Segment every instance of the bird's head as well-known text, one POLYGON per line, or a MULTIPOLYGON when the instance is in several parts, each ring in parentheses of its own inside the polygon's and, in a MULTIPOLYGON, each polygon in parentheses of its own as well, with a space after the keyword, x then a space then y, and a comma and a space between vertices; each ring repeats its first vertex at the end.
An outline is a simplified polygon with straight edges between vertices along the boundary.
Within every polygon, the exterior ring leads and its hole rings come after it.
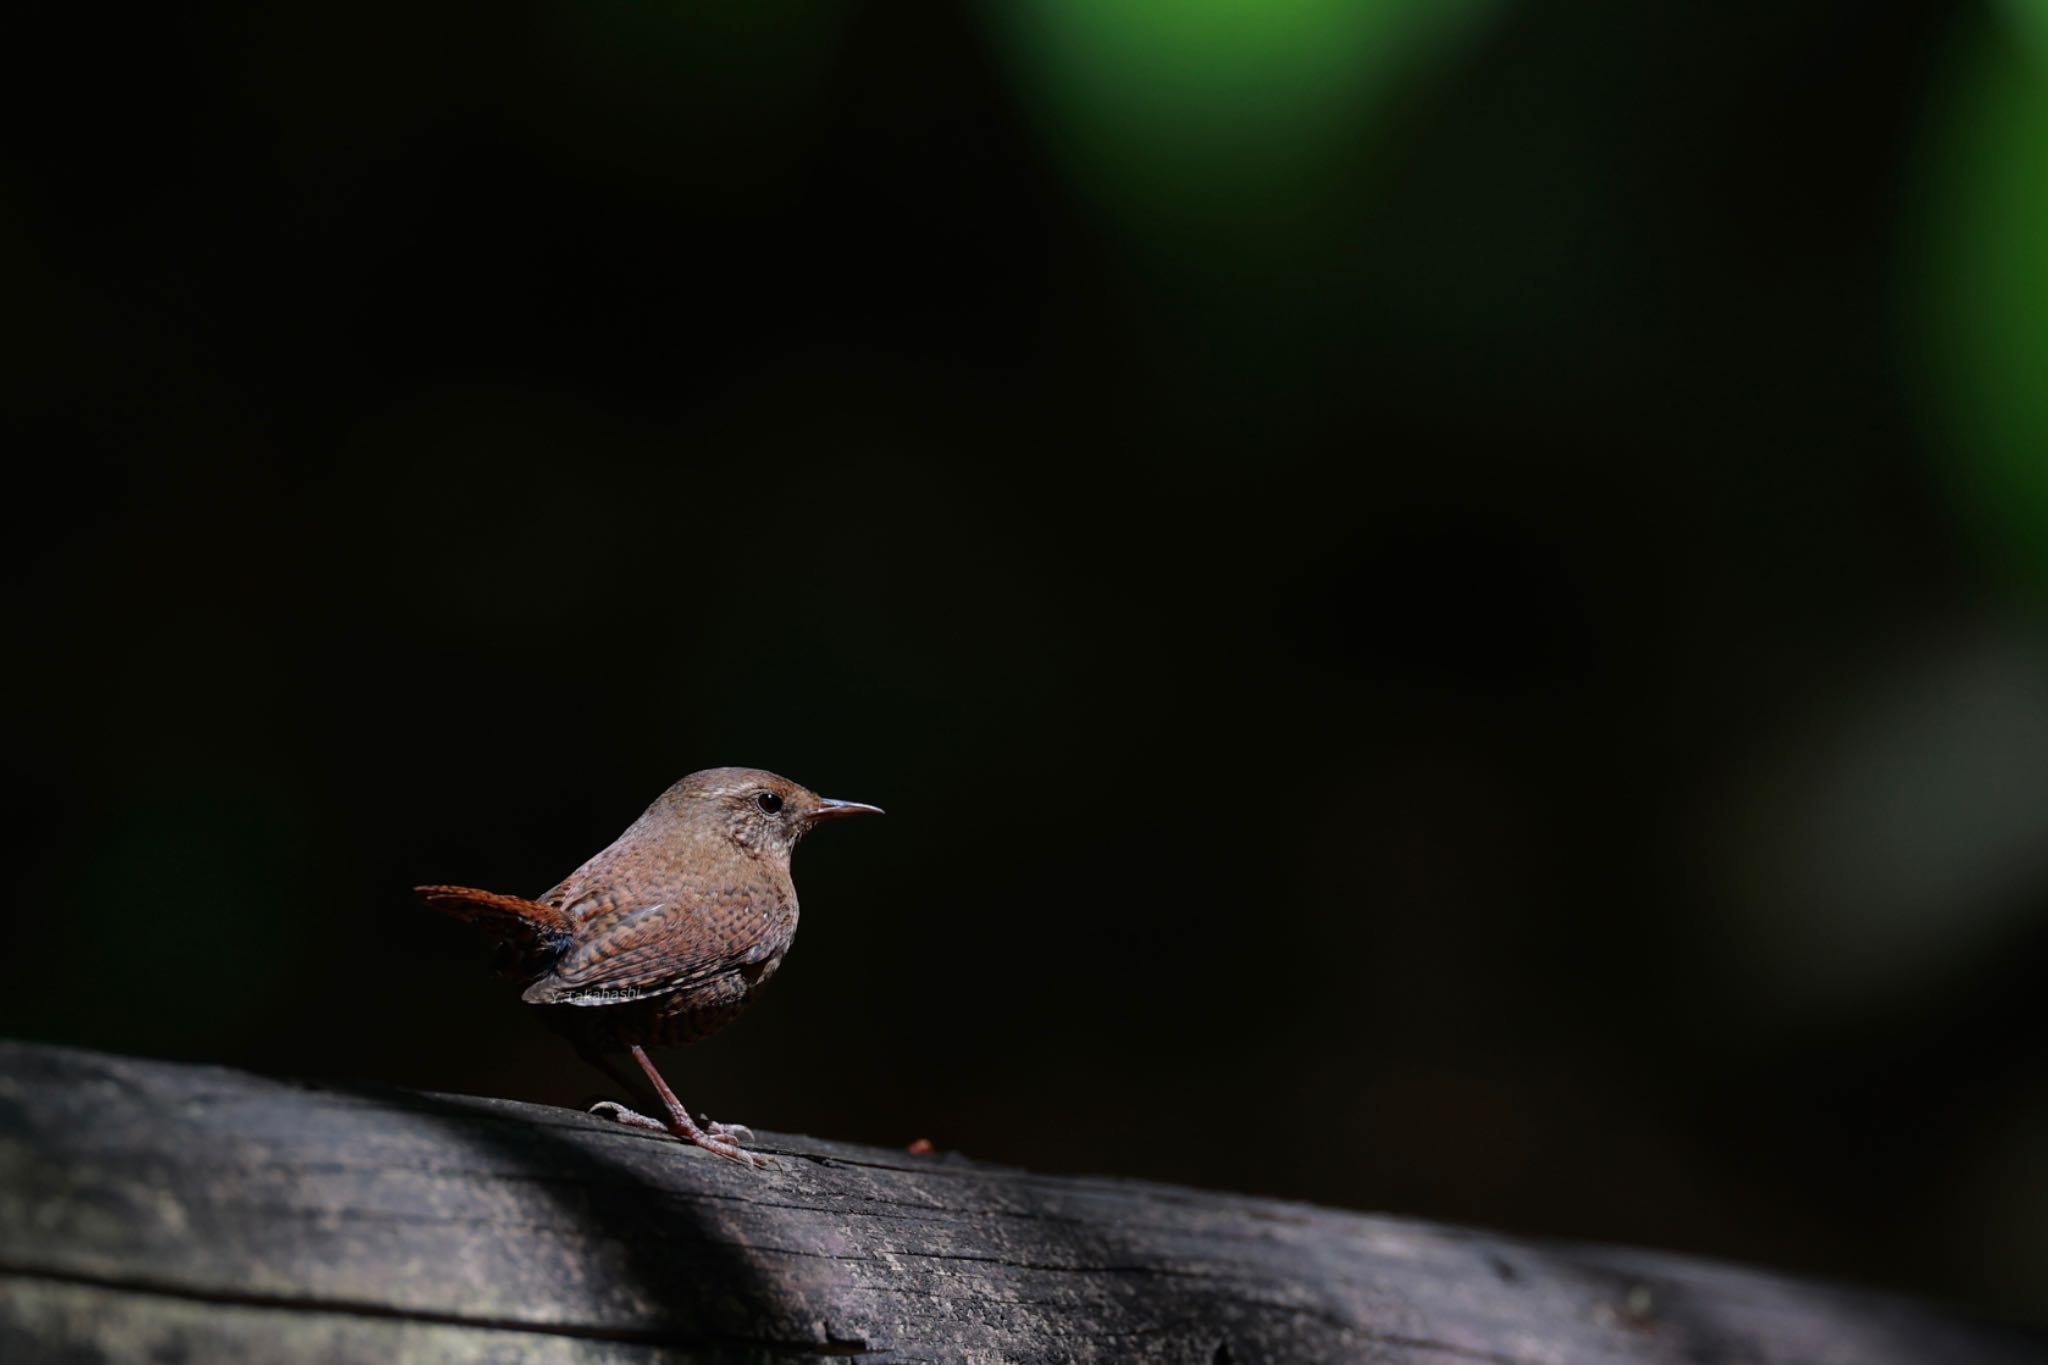
POLYGON ((674 817, 718 834, 747 853, 786 860, 802 837, 819 823, 854 815, 883 813, 877 806, 825 798, 790 780, 763 770, 730 767, 704 770, 681 779, 663 797, 674 817))

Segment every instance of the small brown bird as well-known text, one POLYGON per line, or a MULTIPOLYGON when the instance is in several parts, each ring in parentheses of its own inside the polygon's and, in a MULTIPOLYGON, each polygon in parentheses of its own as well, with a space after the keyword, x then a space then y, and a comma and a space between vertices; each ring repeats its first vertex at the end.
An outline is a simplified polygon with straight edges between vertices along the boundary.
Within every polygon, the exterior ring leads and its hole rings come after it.
POLYGON ((500 970, 528 983, 522 999, 547 1008, 550 1020, 597 1067, 619 1082, 607 1053, 629 1050, 668 1112, 665 1123, 609 1101, 592 1109, 630 1125, 664 1131, 725 1157, 757 1165, 739 1141, 752 1135, 741 1126, 694 1121, 643 1050, 648 1046, 680 1045, 707 1036, 730 1022, 778 969, 798 925, 798 904, 789 869, 793 849, 810 828, 834 818, 882 812, 871 805, 826 799, 780 776, 751 768, 715 768, 691 774, 670 787, 620 837, 535 901, 457 886, 416 887, 422 901, 485 929, 501 951, 500 970))

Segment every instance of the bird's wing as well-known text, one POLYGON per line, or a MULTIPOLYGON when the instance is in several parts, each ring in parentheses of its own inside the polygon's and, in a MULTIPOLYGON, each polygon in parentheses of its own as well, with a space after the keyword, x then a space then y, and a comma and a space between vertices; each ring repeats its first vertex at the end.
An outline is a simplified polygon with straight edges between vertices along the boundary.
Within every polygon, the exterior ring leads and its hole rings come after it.
POLYGON ((679 990, 769 957, 785 937, 794 906, 733 888, 670 902, 601 910, 578 925, 575 940, 547 975, 524 991, 523 1000, 538 1004, 614 1004, 679 990))

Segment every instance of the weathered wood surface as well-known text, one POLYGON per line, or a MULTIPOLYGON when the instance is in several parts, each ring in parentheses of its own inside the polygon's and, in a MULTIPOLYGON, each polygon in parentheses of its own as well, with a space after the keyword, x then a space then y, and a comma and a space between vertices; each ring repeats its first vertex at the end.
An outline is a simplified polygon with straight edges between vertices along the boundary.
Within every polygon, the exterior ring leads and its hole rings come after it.
POLYGON ((1278 1202, 1105 1179, 1072 1179, 798 1138, 763 1138, 778 1168, 759 1172, 578 1113, 492 1100, 312 1087, 229 1071, 0 1043, 0 1361, 589 1361, 859 1359, 882 1361, 1374 1361, 1439 1365, 1676 1361, 1990 1365, 2044 1360, 2043 1342, 1916 1304, 1679 1257, 1529 1241, 1278 1202))

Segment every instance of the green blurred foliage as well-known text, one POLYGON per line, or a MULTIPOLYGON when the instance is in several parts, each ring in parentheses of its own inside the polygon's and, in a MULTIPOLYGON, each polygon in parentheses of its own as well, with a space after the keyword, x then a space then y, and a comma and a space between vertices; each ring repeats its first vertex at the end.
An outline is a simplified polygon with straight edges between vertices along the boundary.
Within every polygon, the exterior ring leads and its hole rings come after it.
POLYGON ((1949 483, 1989 556, 2035 593, 2048 598, 2048 4, 2041 0, 2004 0, 1988 23, 1971 24, 1958 38, 1924 146, 1915 216, 1921 220, 1924 333, 1911 344, 1923 359, 1949 483))
POLYGON ((1096 200, 1122 219, 1147 252, 1192 267, 1229 273, 1282 271, 1304 247, 1319 246, 1344 220, 1328 213, 1331 203, 1352 188, 1386 105, 1404 87, 1419 87, 1498 4, 1495 0, 1147 0, 1121 4, 1050 0, 1043 4, 989 5, 988 13, 1008 39, 1007 52, 1059 158, 1096 200))

